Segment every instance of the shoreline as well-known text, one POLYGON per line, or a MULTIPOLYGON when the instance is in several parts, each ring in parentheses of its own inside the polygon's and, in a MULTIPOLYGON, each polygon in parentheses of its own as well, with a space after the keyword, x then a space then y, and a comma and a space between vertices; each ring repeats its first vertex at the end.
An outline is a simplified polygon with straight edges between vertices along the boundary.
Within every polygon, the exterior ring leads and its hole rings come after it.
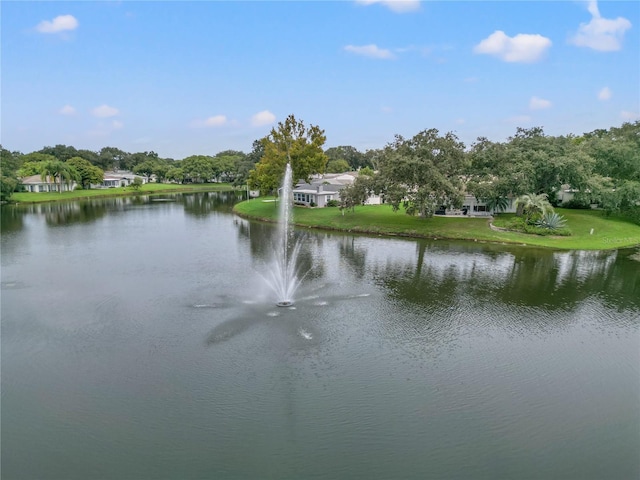
POLYGON ((176 187, 166 187, 171 184, 160 184, 150 183, 146 190, 144 187, 138 190, 126 190, 127 187, 118 187, 118 189, 99 189, 77 190, 72 192, 54 193, 16 192, 9 201, 3 202, 2 205, 17 205, 26 204, 30 205, 68 201, 78 201, 144 195, 153 195, 179 193, 206 192, 229 192, 233 191, 244 192, 245 188, 235 188, 227 184, 195 184, 200 186, 194 186, 184 187, 181 185, 173 184, 176 187), (36 196, 27 200, 20 198, 25 195, 34 196, 43 195, 48 197, 39 201, 36 196), (80 194, 80 192, 99 192, 88 195, 84 194, 80 194), (60 198, 52 198, 51 195, 60 195, 60 198), (157 184, 158 188, 154 188, 157 184))
MULTIPOLYGON (((476 236, 473 231, 466 235, 458 230, 449 235, 442 229, 435 233, 419 232, 414 229, 402 229, 398 227, 394 230, 393 226, 381 223, 382 227, 370 228, 359 226, 342 227, 338 225, 323 225, 292 220, 292 225, 298 228, 304 228, 341 233, 393 238, 407 238, 431 240, 442 240, 533 248, 541 248, 562 251, 592 251, 590 252, 634 249, 640 247, 640 228, 632 224, 632 228, 639 230, 632 235, 615 238, 606 237, 591 240, 593 247, 585 246, 563 245, 563 242, 575 243, 577 236, 560 237, 544 236, 535 236, 518 232, 512 232, 492 224, 493 217, 488 217, 484 223, 486 230, 507 236, 515 236, 519 238, 492 238, 476 236), (542 244, 541 239, 548 240, 542 244)), ((248 202, 240 202, 234 206, 233 213, 239 217, 249 220, 270 223, 277 223, 273 216, 255 215, 236 208, 248 202)), ((456 219, 457 221, 480 220, 486 219, 456 219)), ((602 220, 606 222, 616 223, 615 221, 602 220)), ((400 212, 395 213, 399 215, 407 215, 400 212)), ((439 216, 436 220, 441 220, 439 216)))

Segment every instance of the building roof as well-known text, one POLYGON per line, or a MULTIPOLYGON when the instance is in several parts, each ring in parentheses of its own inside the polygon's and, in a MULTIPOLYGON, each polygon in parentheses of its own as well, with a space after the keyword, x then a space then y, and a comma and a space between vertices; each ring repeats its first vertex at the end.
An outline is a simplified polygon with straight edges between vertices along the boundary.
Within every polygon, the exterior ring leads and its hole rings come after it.
POLYGON ((41 175, 32 175, 30 176, 24 177, 21 179, 21 183, 24 184, 29 184, 33 185, 38 184, 50 184, 57 183, 49 176, 46 177, 46 180, 43 180, 41 175))

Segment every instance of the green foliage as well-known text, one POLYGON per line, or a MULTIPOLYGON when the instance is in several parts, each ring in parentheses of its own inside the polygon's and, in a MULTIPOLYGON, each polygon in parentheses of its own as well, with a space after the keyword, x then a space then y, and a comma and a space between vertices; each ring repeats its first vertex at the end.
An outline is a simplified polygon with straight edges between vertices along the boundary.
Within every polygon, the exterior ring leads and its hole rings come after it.
POLYGON ((509 205, 509 199, 503 196, 491 196, 493 197, 484 198, 483 200, 487 207, 491 213, 497 213, 505 211, 509 205))
POLYGON ((553 212, 548 212, 543 214, 541 218, 535 222, 536 226, 547 230, 556 231, 562 229, 566 226, 566 219, 561 215, 557 213, 553 212))
POLYGON ((213 157, 202 155, 193 155, 182 160, 181 167, 185 180, 189 180, 195 183, 209 182, 213 178, 214 174, 213 157))
POLYGON ((385 200, 397 210, 402 204, 407 214, 430 218, 440 205, 460 206, 463 196, 461 177, 467 167, 467 158, 464 152, 464 144, 451 132, 441 137, 436 129, 426 130, 407 140, 398 135, 394 142, 386 147, 379 160, 379 175, 381 180, 377 185, 377 191, 385 196, 385 200))
POLYGON ((349 171, 351 167, 348 162, 342 159, 338 160, 329 160, 327 164, 326 171, 329 173, 341 173, 349 171))
POLYGON ((309 181, 312 174, 324 173, 327 161, 327 157, 322 150, 326 138, 323 131, 317 126, 311 125, 308 129, 303 122, 295 119, 294 115, 289 115, 284 123, 279 121, 277 128, 273 128, 268 136, 262 139, 264 153, 256 167, 249 174, 248 182, 251 188, 257 188, 264 194, 276 191, 280 185, 287 163, 290 163, 293 173, 293 182, 300 180, 309 181))
POLYGON ((360 176, 364 176, 373 177, 375 174, 374 170, 369 167, 363 167, 359 170, 358 171, 358 175, 360 176))
POLYGON ((338 200, 333 199, 328 201, 327 200, 326 206, 329 207, 337 207, 339 204, 338 200))
POLYGON ((552 212, 553 208, 549 202, 546 193, 538 194, 531 193, 520 196, 516 201, 516 205, 518 209, 518 214, 525 214, 525 223, 530 223, 539 216, 546 214, 548 212, 552 212))
POLYGON ((53 181, 58 183, 58 191, 61 195, 63 182, 67 184, 74 182, 78 182, 81 180, 80 175, 76 169, 71 165, 56 159, 52 160, 46 160, 40 163, 40 174, 43 181, 53 181))
POLYGON ((184 173, 182 168, 175 167, 171 167, 167 170, 166 175, 166 179, 170 181, 173 181, 178 183, 182 183, 184 180, 184 173))
POLYGON ((133 169, 133 173, 139 175, 144 175, 149 181, 149 178, 153 173, 156 168, 157 163, 151 160, 147 160, 137 164, 133 169))
POLYGON ((564 208, 571 209, 589 209, 591 208, 589 200, 585 199, 580 199, 574 198, 570 200, 562 203, 562 207, 564 208))
POLYGON ((136 191, 139 191, 143 184, 143 180, 139 177, 135 177, 131 184, 130 183, 130 187, 136 191))
POLYGON ((14 153, 4 148, 0 144, 0 172, 2 176, 16 178, 16 173, 22 164, 23 162, 22 155, 18 153, 14 153))
POLYGON ((14 192, 18 184, 18 182, 15 178, 3 175, 0 175, 0 201, 4 202, 8 201, 14 192))
POLYGON ((104 172, 98 167, 93 165, 88 161, 79 157, 73 157, 68 160, 65 163, 75 169, 79 176, 79 181, 82 188, 90 188, 91 184, 97 185, 102 183, 104 178, 104 172))
POLYGON ((344 187, 340 192, 340 200, 339 205, 341 209, 355 211, 355 206, 364 204, 367 199, 374 188, 373 179, 370 177, 362 176, 358 176, 353 183, 344 187))
POLYGON ((75 147, 59 144, 54 147, 47 146, 38 151, 37 153, 49 155, 60 161, 65 162, 69 159, 73 157, 78 156, 78 151, 75 147))
MULTIPOLYGON (((42 162, 28 161, 23 163, 19 170, 16 172, 18 177, 22 178, 35 175, 39 175, 42 168, 42 162)), ((52 160, 55 160, 55 158, 51 157, 52 160)))
MULTIPOLYGON (((372 165, 366 155, 360 152, 355 148, 351 146, 340 146, 336 147, 332 147, 326 150, 325 153, 330 163, 332 161, 345 161, 349 166, 345 169, 339 171, 341 172, 351 170, 357 170, 362 167, 371 167, 372 165)), ((331 172, 328 168, 327 166, 327 171, 331 172)), ((340 173, 338 172, 332 172, 335 173, 340 173)))

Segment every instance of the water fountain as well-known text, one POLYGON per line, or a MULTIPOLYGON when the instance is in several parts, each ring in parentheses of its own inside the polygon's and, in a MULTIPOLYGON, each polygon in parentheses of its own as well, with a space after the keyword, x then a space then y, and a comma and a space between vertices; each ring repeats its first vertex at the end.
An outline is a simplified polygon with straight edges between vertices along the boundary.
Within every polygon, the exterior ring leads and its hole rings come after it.
POLYGON ((293 241, 290 246, 290 240, 294 240, 291 225, 291 217, 293 201, 292 186, 292 170, 289 162, 286 167, 279 198, 278 233, 275 238, 273 266, 269 270, 267 282, 276 295, 277 301, 276 305, 280 307, 288 307, 293 305, 293 296, 300 283, 297 272, 296 263, 300 246, 299 242, 293 241))

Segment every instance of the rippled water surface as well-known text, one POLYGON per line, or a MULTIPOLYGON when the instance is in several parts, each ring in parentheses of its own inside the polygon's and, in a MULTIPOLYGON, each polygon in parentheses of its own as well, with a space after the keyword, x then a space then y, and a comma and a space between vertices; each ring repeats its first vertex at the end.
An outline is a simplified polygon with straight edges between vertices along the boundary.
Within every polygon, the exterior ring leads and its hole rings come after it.
POLYGON ((310 478, 333 479, 628 479, 640 477, 640 263, 630 258, 634 251, 560 252, 471 243, 429 242, 301 231, 300 268, 308 272, 291 308, 278 308, 261 278, 270 261, 273 226, 240 220, 229 212, 236 194, 193 194, 157 199, 139 198, 2 209, 1 259, 2 263, 2 479, 293 479, 310 478))

